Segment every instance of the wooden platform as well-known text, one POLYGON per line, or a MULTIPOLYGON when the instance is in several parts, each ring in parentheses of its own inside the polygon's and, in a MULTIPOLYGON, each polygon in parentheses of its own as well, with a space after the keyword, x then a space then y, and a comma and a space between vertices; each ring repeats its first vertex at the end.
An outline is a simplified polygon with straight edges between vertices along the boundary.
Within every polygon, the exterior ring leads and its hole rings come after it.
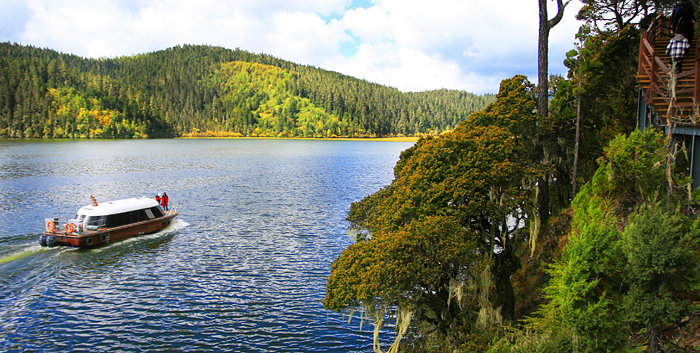
POLYGON ((671 75, 671 58, 665 54, 666 47, 673 35, 670 29, 669 21, 664 17, 658 17, 647 32, 642 33, 639 54, 639 64, 637 78, 646 103, 656 114, 661 125, 667 125, 669 122, 677 126, 700 127, 700 111, 697 106, 700 101, 700 86, 697 79, 700 68, 700 50, 698 46, 698 39, 694 38, 686 54, 681 73, 671 75))
POLYGON ((673 35, 670 26, 670 20, 660 15, 652 23, 648 30, 642 33, 639 50, 639 63, 637 77, 640 87, 637 120, 638 128, 642 130, 652 126, 664 128, 665 132, 673 134, 675 140, 682 141, 690 151, 690 173, 693 180, 693 188, 700 188, 700 107, 700 83, 698 79, 700 68, 700 51, 698 35, 691 41, 690 46, 685 56, 681 73, 672 72, 671 59, 665 52, 668 44, 673 35))

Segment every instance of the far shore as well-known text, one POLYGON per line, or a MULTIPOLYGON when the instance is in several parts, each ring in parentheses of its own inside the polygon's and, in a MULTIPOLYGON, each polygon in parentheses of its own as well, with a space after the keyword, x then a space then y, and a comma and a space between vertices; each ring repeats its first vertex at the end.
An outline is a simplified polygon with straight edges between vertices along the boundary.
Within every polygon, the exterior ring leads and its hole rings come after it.
POLYGON ((182 136, 175 139, 258 139, 281 140, 307 140, 330 141, 375 141, 398 142, 416 142, 421 138, 416 136, 394 137, 357 137, 353 138, 349 137, 316 138, 290 137, 261 137, 239 136, 182 136))
MULTIPOLYGON (((150 138, 153 139, 256 139, 279 140, 306 140, 329 141, 374 141, 397 142, 417 142, 421 137, 414 136, 398 137, 357 137, 353 138, 349 137, 319 138, 285 137, 261 137, 239 136, 179 136, 181 137, 163 138, 150 138)), ((6 138, 0 137, 0 142, 47 142, 70 141, 98 141, 121 140, 149 140, 149 138, 127 139, 93 138, 6 138)))

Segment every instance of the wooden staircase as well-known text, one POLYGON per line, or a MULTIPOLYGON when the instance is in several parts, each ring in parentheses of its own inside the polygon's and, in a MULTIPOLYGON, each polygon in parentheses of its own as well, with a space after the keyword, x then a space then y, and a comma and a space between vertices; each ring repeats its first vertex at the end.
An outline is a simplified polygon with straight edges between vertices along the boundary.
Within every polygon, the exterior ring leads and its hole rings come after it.
POLYGON ((660 16, 652 24, 647 32, 642 33, 639 54, 639 64, 637 77, 646 103, 653 111, 658 121, 653 125, 691 126, 700 127, 700 114, 698 107, 700 100, 700 86, 697 78, 700 71, 700 50, 697 37, 693 40, 686 54, 681 73, 671 76, 671 58, 665 54, 666 47, 673 35, 667 18, 660 16), (676 79, 675 88, 675 96, 671 85, 672 79, 676 79))
POLYGON ((685 144, 690 149, 689 172, 693 180, 692 189, 700 188, 700 50, 700 44, 696 36, 686 54, 681 73, 677 74, 671 70, 671 60, 665 53, 666 47, 672 36, 669 19, 660 16, 655 19, 647 32, 642 33, 639 51, 639 62, 637 80, 640 84, 637 119, 638 128, 642 130, 648 127, 656 127, 663 128, 667 134, 672 134, 674 140, 685 144))

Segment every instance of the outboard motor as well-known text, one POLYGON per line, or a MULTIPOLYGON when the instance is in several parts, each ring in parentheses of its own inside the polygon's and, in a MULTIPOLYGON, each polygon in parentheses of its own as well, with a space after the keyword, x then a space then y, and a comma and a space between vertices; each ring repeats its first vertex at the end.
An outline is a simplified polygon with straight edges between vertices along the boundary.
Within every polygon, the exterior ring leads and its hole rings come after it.
POLYGON ((41 234, 40 236, 39 243, 42 247, 46 247, 47 245, 47 236, 45 234, 41 234))
POLYGON ((55 236, 51 235, 50 235, 46 237, 46 243, 48 247, 54 247, 58 244, 56 244, 56 240, 55 236))

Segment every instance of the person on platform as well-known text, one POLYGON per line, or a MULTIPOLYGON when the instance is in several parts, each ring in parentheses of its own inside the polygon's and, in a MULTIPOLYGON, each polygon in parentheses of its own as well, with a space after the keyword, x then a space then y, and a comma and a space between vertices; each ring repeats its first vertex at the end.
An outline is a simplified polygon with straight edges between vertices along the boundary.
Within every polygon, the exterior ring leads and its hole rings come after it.
POLYGON ((684 1, 677 2, 673 10, 671 17, 671 28, 673 32, 677 34, 680 33, 687 39, 689 43, 693 41, 694 35, 696 18, 695 11, 695 7, 693 1, 689 0, 682 0, 684 1))
POLYGON ((683 61, 687 50, 690 46, 689 41, 680 33, 676 33, 674 37, 670 40, 668 45, 666 49, 666 54, 671 57, 672 64, 676 69, 676 73, 681 73, 682 69, 683 61))
POLYGON ((158 204, 162 206, 162 198, 160 193, 158 193, 157 195, 156 193, 155 200, 156 200, 158 204))

